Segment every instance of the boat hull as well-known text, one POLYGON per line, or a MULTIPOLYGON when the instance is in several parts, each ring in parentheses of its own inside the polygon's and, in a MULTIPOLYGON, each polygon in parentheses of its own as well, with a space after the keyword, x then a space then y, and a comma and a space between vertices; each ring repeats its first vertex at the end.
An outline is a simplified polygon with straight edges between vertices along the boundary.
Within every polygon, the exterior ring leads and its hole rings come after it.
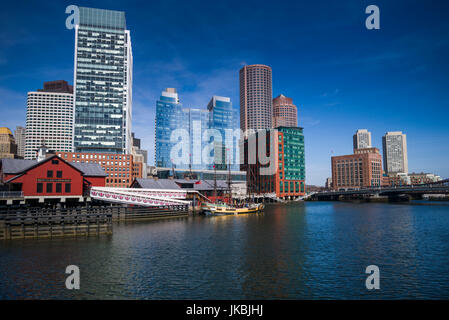
POLYGON ((206 207, 202 209, 203 214, 208 215, 220 216, 223 215, 231 215, 248 214, 262 212, 264 208, 265 207, 261 204, 258 205, 253 207, 243 208, 238 208, 228 207, 218 206, 216 207, 212 206, 206 207))

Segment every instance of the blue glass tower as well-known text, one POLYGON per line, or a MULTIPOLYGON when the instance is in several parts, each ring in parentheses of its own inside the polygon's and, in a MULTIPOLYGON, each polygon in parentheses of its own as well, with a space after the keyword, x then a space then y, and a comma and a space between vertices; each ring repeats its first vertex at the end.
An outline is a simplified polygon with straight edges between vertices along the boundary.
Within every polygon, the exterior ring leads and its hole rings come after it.
MULTIPOLYGON (((189 116, 188 109, 182 109, 182 105, 179 100, 178 94, 174 88, 168 88, 162 92, 160 99, 156 103, 155 139, 155 163, 157 167, 169 168, 173 167, 173 165, 170 153, 174 144, 170 142, 171 133, 176 129, 181 129, 183 128, 189 131, 189 116)), ((181 168, 178 164, 177 168, 181 168)))
POLYGON ((228 168, 229 162, 231 162, 231 169, 238 170, 238 164, 235 162, 237 153, 239 136, 235 140, 232 134, 239 125, 234 123, 234 113, 230 99, 227 97, 213 96, 208 104, 207 108, 209 112, 209 128, 218 130, 222 137, 222 141, 217 141, 214 146, 214 157, 217 164, 216 166, 218 170, 227 170, 228 168), (227 136, 233 139, 227 141, 227 136))
POLYGON ((238 146, 239 136, 233 139, 230 145, 226 144, 226 135, 230 133, 226 131, 231 128, 231 137, 238 125, 233 123, 234 119, 232 105, 230 98, 215 96, 210 100, 207 109, 185 108, 183 109, 175 89, 169 87, 162 94, 156 105, 155 146, 155 162, 156 166, 161 168, 192 169, 199 170, 212 169, 215 162, 217 170, 227 170, 229 161, 235 165, 230 166, 232 170, 238 170, 239 166, 235 162, 238 146), (188 134, 186 148, 189 154, 184 156, 182 163, 173 164, 172 159, 171 151, 179 141, 171 142, 171 135, 175 129, 184 129, 186 134, 188 134), (217 142, 213 136, 207 140, 205 135, 206 129, 216 129, 223 139, 217 142), (211 142, 214 146, 209 150, 209 154, 204 155, 205 149, 211 142), (209 164, 204 161, 203 155, 213 159, 209 164))

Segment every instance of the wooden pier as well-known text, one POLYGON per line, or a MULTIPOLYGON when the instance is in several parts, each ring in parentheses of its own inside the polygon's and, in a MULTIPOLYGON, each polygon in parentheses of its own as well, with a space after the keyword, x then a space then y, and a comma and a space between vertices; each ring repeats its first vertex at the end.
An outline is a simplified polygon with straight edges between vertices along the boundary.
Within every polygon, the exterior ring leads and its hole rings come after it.
POLYGON ((73 237, 84 236, 91 236, 103 234, 112 234, 112 211, 101 210, 104 208, 90 208, 85 207, 81 208, 54 209, 40 208, 28 208, 0 210, 0 239, 8 240, 21 239, 34 239, 73 236, 73 237))
POLYGON ((151 207, 115 207, 113 213, 112 218, 114 222, 139 221, 153 220, 158 219, 175 218, 188 217, 188 206, 184 205, 178 205, 180 206, 158 207, 157 206, 151 207))
POLYGON ((96 236, 104 234, 112 234, 113 228, 113 222, 129 222, 171 218, 188 217, 188 206, 182 206, 160 207, 135 207, 113 206, 76 207, 72 208, 41 208, 9 207, 5 209, 0 209, 0 240, 30 239, 69 237, 77 237, 96 236))

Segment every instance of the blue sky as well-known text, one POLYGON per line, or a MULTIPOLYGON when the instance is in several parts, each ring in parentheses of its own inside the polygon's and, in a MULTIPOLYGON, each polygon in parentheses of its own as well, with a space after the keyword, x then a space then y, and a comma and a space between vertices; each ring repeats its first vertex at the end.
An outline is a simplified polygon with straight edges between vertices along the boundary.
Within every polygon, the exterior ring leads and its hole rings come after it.
POLYGON ((73 84, 74 31, 65 29, 65 7, 69 4, 126 11, 127 27, 131 30, 134 57, 133 128, 149 152, 150 164, 154 157, 154 125, 155 103, 164 87, 177 87, 184 107, 204 108, 212 95, 230 96, 235 108, 239 108, 238 72, 243 64, 269 64, 273 70, 273 96, 283 94, 293 99, 298 108, 300 126, 304 127, 306 148, 306 183, 322 185, 330 173, 330 156, 352 153, 352 136, 357 128, 367 128, 373 133, 373 145, 381 149, 381 136, 388 131, 402 131, 407 134, 409 166, 410 171, 433 172, 449 178, 449 1, 355 1, 282 1, 195 1, 154 0, 150 1, 27 1, 17 0, 4 3, 0 14, 0 126, 25 125, 27 92, 41 88, 43 81, 64 79, 73 84), (380 7, 380 30, 366 30, 365 25, 365 9, 370 3, 380 7))

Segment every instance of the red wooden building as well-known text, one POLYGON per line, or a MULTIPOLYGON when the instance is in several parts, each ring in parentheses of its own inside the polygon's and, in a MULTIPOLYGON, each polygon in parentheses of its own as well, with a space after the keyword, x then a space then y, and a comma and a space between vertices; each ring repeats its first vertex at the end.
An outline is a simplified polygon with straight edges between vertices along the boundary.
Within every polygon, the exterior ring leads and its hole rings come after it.
POLYGON ((91 186, 96 186, 105 187, 105 182, 106 174, 99 164, 91 163, 69 163, 55 154, 41 161, 33 160, 9 159, 2 159, 0 171, 1 175, 1 182, 7 185, 10 191, 23 191, 23 198, 36 197, 79 197, 84 196, 91 186))

